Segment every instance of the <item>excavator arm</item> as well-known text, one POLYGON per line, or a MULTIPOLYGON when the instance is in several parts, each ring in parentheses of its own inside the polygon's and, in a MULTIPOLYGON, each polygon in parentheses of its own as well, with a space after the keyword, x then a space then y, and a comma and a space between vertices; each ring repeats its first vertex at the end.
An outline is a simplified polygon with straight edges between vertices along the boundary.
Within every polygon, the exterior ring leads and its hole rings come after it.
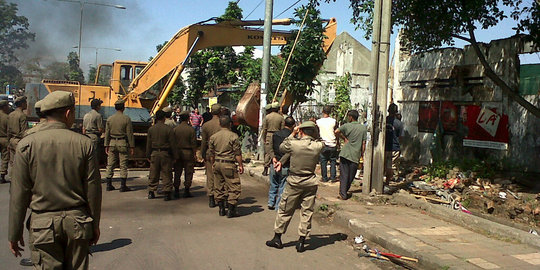
MULTIPOLYGON (((259 20, 253 21, 228 21, 212 24, 198 23, 183 28, 176 34, 171 39, 143 70, 139 74, 132 82, 129 87, 128 93, 124 98, 128 107, 132 104, 140 103, 138 96, 149 89, 159 81, 172 72, 174 72, 164 88, 160 93, 158 100, 154 104, 151 114, 154 114, 163 104, 178 77, 183 70, 191 53, 205 48, 225 46, 260 46, 263 42, 263 31, 259 29, 249 28, 245 26, 252 26, 263 25, 265 21, 259 20)), ((324 45, 326 51, 336 37, 336 23, 335 19, 330 19, 326 29, 327 38, 324 45)), ((285 45, 291 37, 291 32, 273 31, 271 45, 285 45)), ((272 21, 272 25, 289 25, 295 21, 288 19, 281 19, 272 21)))

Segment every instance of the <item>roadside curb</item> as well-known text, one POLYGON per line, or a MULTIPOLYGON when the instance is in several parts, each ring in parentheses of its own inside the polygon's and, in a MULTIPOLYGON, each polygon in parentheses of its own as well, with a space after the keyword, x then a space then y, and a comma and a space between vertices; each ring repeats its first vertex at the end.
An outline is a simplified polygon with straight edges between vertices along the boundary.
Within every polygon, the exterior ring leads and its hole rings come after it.
POLYGON ((508 240, 515 240, 523 244, 529 245, 534 248, 540 248, 540 237, 529 233, 525 231, 495 222, 470 214, 463 213, 459 211, 453 211, 444 206, 428 203, 418 200, 407 194, 396 193, 392 196, 394 201, 399 204, 405 206, 423 210, 433 217, 453 223, 460 226, 489 236, 493 236, 508 240))

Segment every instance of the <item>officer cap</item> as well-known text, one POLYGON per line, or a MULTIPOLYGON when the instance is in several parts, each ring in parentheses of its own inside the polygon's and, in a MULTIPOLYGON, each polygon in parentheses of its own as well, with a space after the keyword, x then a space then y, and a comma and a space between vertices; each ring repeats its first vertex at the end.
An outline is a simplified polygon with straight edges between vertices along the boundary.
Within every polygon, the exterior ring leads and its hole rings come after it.
POLYGON ((98 99, 93 99, 91 102, 91 107, 95 107, 100 105, 104 102, 102 100, 98 99))
POLYGON ((271 108, 274 109, 281 107, 280 106, 279 102, 274 102, 271 104, 271 108))
POLYGON ((221 105, 218 103, 216 103, 212 105, 211 108, 211 113, 213 114, 217 114, 221 112, 221 105))
POLYGON ((20 96, 18 97, 14 100, 16 103, 26 101, 27 99, 27 97, 25 96, 20 96))
POLYGON ((40 101, 41 108, 41 112, 45 112, 51 110, 61 108, 73 106, 75 104, 74 97, 72 92, 62 91, 54 91, 46 96, 45 98, 40 101))
POLYGON ((37 109, 41 109, 41 105, 42 101, 43 100, 38 101, 34 104, 34 108, 37 109))
POLYGON ((315 128, 317 127, 315 123, 312 121, 306 121, 302 123, 299 127, 300 129, 305 128, 315 128))
POLYGON ((162 112, 169 113, 170 113, 174 110, 170 107, 166 107, 162 109, 164 111, 162 112))
POLYGON ((265 110, 268 110, 272 108, 272 104, 268 104, 265 106, 265 110))
POLYGON ((9 102, 6 100, 1 100, 0 103, 0 107, 3 107, 9 105, 9 102))
POLYGON ((115 103, 115 105, 125 104, 125 101, 122 99, 118 99, 115 103))

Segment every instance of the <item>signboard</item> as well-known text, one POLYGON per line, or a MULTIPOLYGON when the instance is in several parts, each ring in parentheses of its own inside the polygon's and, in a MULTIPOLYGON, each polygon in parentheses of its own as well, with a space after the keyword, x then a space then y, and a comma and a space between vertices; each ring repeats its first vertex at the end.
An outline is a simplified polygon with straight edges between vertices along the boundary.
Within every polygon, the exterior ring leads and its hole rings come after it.
POLYGON ((496 109, 492 109, 479 106, 464 106, 462 109, 462 115, 463 123, 468 129, 467 135, 463 141, 463 146, 473 147, 506 150, 508 149, 509 136, 508 127, 508 115, 498 114, 496 109))
POLYGON ((444 133, 450 133, 457 131, 458 121, 458 108, 453 102, 449 101, 432 101, 428 102, 419 102, 419 109, 418 132, 429 132, 434 133, 440 120, 441 124, 442 122, 444 133))
POLYGON ((208 107, 210 107, 214 104, 218 103, 218 98, 216 97, 211 97, 210 96, 209 101, 208 107))

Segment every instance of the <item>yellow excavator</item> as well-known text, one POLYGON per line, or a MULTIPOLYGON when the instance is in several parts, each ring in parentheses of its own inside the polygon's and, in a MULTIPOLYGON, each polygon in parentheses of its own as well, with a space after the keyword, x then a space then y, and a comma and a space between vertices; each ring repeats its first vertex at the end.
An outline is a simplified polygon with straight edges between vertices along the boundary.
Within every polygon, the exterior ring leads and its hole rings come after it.
MULTIPOLYGON (((142 166, 146 161, 144 150, 146 132, 151 123, 151 116, 165 104, 167 97, 176 81, 183 70, 191 54, 204 48, 226 46, 260 46, 263 42, 263 30, 252 26, 261 26, 265 22, 261 20, 237 21, 224 21, 218 22, 215 18, 206 21, 190 25, 179 30, 149 63, 130 61, 116 61, 111 65, 99 65, 97 74, 94 84, 85 85, 78 82, 58 80, 44 80, 39 84, 26 84, 26 93, 29 101, 30 115, 36 115, 33 111, 33 103, 42 98, 51 92, 60 90, 73 92, 76 98, 76 116, 79 126, 84 115, 91 110, 90 104, 93 99, 99 99, 103 101, 101 113, 105 119, 114 113, 114 103, 119 99, 125 100, 126 104, 125 114, 131 117, 134 127, 137 147, 135 154, 131 159, 136 162, 135 166, 142 166), (165 82, 157 97, 147 94, 148 90, 160 84, 165 82), (212 20, 216 23, 207 23, 212 20)), ((336 36, 337 25, 336 19, 324 20, 327 23, 325 33, 327 37, 323 44, 325 51, 329 49, 336 36)), ((271 45, 285 45, 291 38, 291 33, 286 31, 273 31, 271 45)), ((289 25, 295 22, 291 19, 273 20, 272 25, 289 25)))

